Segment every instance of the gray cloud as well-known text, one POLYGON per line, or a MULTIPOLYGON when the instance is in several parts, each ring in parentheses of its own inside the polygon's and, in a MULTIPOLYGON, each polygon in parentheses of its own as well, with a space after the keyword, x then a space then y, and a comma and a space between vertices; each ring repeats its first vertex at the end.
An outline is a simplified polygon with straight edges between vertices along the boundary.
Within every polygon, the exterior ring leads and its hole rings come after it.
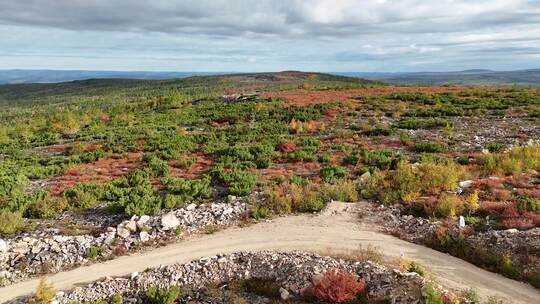
POLYGON ((255 34, 266 35, 277 35, 286 37, 309 36, 352 36, 364 34, 399 33, 443 33, 464 31, 489 27, 498 27, 516 24, 538 24, 540 20, 540 4, 536 1, 514 0, 514 1, 502 0, 453 1, 445 0, 429 2, 416 0, 381 1, 315 0, 310 1, 294 0, 237 0, 233 1, 217 0, 186 0, 178 1, 156 0, 53 0, 2 0, 0 4, 0 22, 6 24, 32 26, 44 26, 71 30, 185 33, 231 36, 255 34))
POLYGON ((294 69, 329 71, 348 71, 413 70, 514 67, 519 68, 540 66, 540 1, 530 0, 253 0, 1 0, 0 5, 0 68, 59 68, 185 70, 207 71, 218 70, 244 71, 294 69))

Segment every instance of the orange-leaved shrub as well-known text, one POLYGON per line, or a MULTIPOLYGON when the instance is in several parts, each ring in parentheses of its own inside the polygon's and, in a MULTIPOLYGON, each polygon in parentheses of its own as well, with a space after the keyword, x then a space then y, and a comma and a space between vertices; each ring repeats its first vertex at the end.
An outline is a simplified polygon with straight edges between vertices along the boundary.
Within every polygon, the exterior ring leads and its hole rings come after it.
POLYGON ((311 293, 317 300, 332 303, 342 303, 350 301, 356 297, 356 296, 364 291, 365 287, 365 282, 357 277, 355 274, 337 269, 329 269, 323 274, 321 278, 314 283, 311 289, 311 293))

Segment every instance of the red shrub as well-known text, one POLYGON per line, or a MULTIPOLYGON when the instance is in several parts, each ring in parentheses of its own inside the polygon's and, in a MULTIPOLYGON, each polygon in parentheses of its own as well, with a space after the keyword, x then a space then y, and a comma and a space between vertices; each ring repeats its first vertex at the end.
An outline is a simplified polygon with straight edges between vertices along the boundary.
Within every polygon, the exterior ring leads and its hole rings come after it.
POLYGON ((351 300, 358 294, 364 291, 365 287, 365 283, 354 274, 335 269, 328 269, 318 281, 314 283, 311 289, 312 294, 317 300, 333 303, 343 303, 351 300))
POLYGON ((500 188, 498 189, 503 188, 503 185, 504 179, 498 178, 486 178, 474 182, 473 186, 477 189, 481 189, 490 190, 500 188))
POLYGON ((514 228, 521 230, 526 230, 534 227, 535 226, 532 219, 527 218, 507 218, 502 221, 502 225, 507 229, 514 228))
POLYGON ((494 189, 491 194, 490 196, 486 197, 486 200, 501 201, 507 201, 511 199, 512 198, 512 194, 510 191, 503 189, 494 189))
POLYGON ((534 188, 534 185, 530 184, 526 182, 521 181, 513 179, 510 179, 506 181, 507 184, 512 186, 516 188, 522 188, 527 189, 534 188))
POLYGON ((104 114, 100 116, 100 121, 103 123, 108 123, 110 120, 110 116, 106 114, 104 114))
POLYGON ((481 203, 479 207, 479 211, 485 213, 493 215, 497 215, 500 214, 507 208, 508 204, 504 202, 495 202, 485 201, 481 203))
POLYGON ((279 147, 280 151, 287 153, 290 153, 296 151, 297 147, 295 143, 293 142, 286 142, 288 143, 281 144, 279 147))
POLYGON ((507 209, 506 207, 502 213, 502 215, 503 217, 508 219, 515 218, 519 218, 520 216, 520 214, 518 210, 515 206, 508 206, 507 209))
POLYGON ((540 200, 540 189, 518 189, 514 192, 517 194, 521 196, 535 198, 540 200))
POLYGON ((540 227, 540 214, 538 214, 534 212, 524 212, 524 217, 531 220, 536 227, 540 227))

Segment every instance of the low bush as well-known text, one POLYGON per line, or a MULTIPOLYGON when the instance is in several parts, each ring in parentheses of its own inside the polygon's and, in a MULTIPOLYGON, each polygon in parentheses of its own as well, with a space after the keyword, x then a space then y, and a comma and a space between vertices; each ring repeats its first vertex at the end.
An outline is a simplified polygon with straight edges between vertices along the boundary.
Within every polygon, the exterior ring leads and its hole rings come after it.
POLYGON ((348 174, 346 169, 342 167, 326 167, 321 169, 319 173, 321 178, 324 182, 331 183, 337 182, 339 180, 345 178, 348 174))
POLYGON ((85 253, 85 257, 90 259, 95 258, 99 256, 105 252, 107 248, 105 246, 95 247, 97 246, 92 246, 88 248, 87 249, 85 253))
POLYGON ((402 266, 402 271, 407 272, 413 272, 418 274, 423 277, 424 275, 425 277, 425 272, 424 268, 417 264, 416 262, 412 261, 407 261, 409 262, 405 262, 402 266))
POLYGON ((384 149, 380 150, 371 151, 365 150, 361 152, 361 158, 364 165, 374 167, 385 170, 390 169, 394 169, 399 161, 403 160, 403 156, 395 151, 388 149, 384 149))
POLYGON ((332 303, 344 303, 353 300, 358 295, 364 291, 365 287, 364 281, 360 280, 355 274, 336 269, 328 269, 318 281, 314 283, 310 290, 313 297, 320 301, 332 303))
POLYGON ((363 132, 368 136, 389 136, 393 134, 393 130, 389 128, 374 128, 363 132))
POLYGON ((443 295, 442 293, 431 280, 425 286, 423 289, 424 301, 425 304, 446 304, 443 300, 443 295))
POLYGON ((517 203, 517 207, 522 211, 528 211, 540 214, 540 203, 537 199, 529 197, 526 197, 519 199, 517 203))
POLYGON ((444 194, 436 205, 433 214, 437 216, 451 219, 455 219, 458 214, 462 214, 464 208, 464 204, 463 200, 459 197, 455 195, 451 194, 444 194))
POLYGON ((26 224, 20 212, 13 212, 5 210, 0 210, 0 235, 11 235, 20 231, 25 230, 26 224))
POLYGON ((489 152, 493 153, 497 153, 502 151, 505 147, 505 145, 501 143, 487 143, 485 147, 489 152))
POLYGON ((379 171, 374 173, 366 182, 363 186, 362 194, 365 198, 376 199, 386 204, 401 202, 410 203, 420 196, 429 194, 436 195, 446 191, 456 191, 458 182, 466 176, 466 172, 464 168, 453 163, 441 163, 427 162, 416 165, 412 165, 404 161, 399 162, 395 171, 379 171))
POLYGON ((424 143, 419 143, 415 144, 414 148, 416 152, 421 153, 441 153, 445 151, 446 150, 446 146, 442 144, 433 142, 422 142, 424 143))
POLYGON ((113 211, 130 215, 144 215, 142 214, 152 215, 157 214, 162 208, 162 199, 156 195, 151 183, 149 174, 143 170, 135 170, 129 174, 126 178, 116 180, 106 186, 103 192, 103 199, 111 202, 110 207, 113 211))
POLYGON ((311 183, 304 185, 300 185, 284 182, 284 183, 267 188, 263 191, 268 198, 266 208, 275 214, 285 214, 293 212, 312 212, 321 210, 324 206, 326 197, 319 186, 311 183))
POLYGON ((168 193, 163 200, 163 208, 176 208, 181 207, 188 202, 197 202, 211 197, 211 182, 210 177, 206 176, 199 180, 187 180, 180 178, 165 178, 161 180, 168 193))
POLYGON ((148 303, 153 304, 172 304, 176 302, 176 300, 180 294, 180 290, 177 286, 172 286, 168 288, 159 288, 151 287, 147 290, 146 295, 148 303))
POLYGON ((48 283, 47 282, 45 277, 42 277, 40 280, 35 292, 33 296, 29 301, 29 303, 34 304, 51 304, 53 301, 56 293, 55 289, 52 284, 48 283))
POLYGON ((322 195, 325 199, 325 201, 334 200, 344 202, 358 202, 358 193, 356 187, 352 181, 346 179, 342 179, 332 184, 328 184, 322 185, 320 191, 322 195))
POLYGON ((437 127, 445 127, 449 123, 445 120, 440 119, 436 119, 420 120, 421 119, 407 117, 407 118, 402 119, 398 122, 397 127, 397 128, 402 129, 425 129, 437 127))
POLYGON ((122 294, 118 293, 116 293, 110 301, 102 300, 95 301, 91 302, 86 302, 83 304, 121 304, 123 303, 123 299, 122 294))
POLYGON ((507 153, 495 153, 483 156, 479 161, 483 173, 487 175, 498 174, 508 175, 525 172, 531 170, 540 170, 540 146, 528 146, 526 147, 520 147, 514 148, 507 153))

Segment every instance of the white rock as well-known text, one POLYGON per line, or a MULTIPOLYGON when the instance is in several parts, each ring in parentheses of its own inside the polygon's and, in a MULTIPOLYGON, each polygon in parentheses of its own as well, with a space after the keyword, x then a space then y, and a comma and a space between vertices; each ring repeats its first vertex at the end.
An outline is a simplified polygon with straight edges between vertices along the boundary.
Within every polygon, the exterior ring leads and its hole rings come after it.
POLYGON ((136 222, 139 224, 145 224, 150 220, 150 216, 146 215, 142 215, 138 221, 136 222))
POLYGON ((463 189, 470 188, 472 186, 473 182, 472 180, 467 180, 459 182, 459 187, 463 189))
POLYGON ((123 238, 128 238, 130 235, 130 230, 121 225, 118 225, 117 230, 117 235, 123 238))
POLYGON ((195 209, 196 209, 197 205, 193 203, 189 204, 185 209, 188 211, 191 211, 195 209))
POLYGON ((4 240, 0 239, 0 253, 6 253, 8 250, 8 246, 6 242, 4 240))
POLYGON ((138 278, 139 273, 137 272, 132 272, 130 277, 131 277, 132 280, 136 278, 137 276, 138 278))
POLYGON ((180 222, 173 212, 169 212, 161 217, 161 225, 164 229, 165 230, 173 229, 179 226, 180 224, 180 222))
POLYGON ((234 210, 233 208, 227 208, 227 209, 223 211, 223 215, 227 215, 232 213, 234 210))
POLYGON ((136 221, 132 220, 127 222, 126 222, 124 226, 124 227, 128 229, 132 232, 136 232, 137 230, 137 225, 136 221))
POLYGON ((519 230, 515 228, 513 228, 505 230, 506 232, 511 233, 518 233, 519 231, 519 230))
POLYGON ((282 287, 280 287, 279 291, 281 299, 283 300, 287 300, 288 299, 290 295, 288 291, 282 287))
POLYGON ((462 216, 460 216, 459 219, 459 226, 460 228, 464 228, 465 226, 465 218, 462 216))
POLYGON ((220 258, 216 261, 220 264, 226 263, 227 262, 227 258, 223 257, 220 258))
POLYGON ((141 231, 139 235, 140 239, 142 242, 146 242, 150 240, 150 235, 145 231, 141 231))

